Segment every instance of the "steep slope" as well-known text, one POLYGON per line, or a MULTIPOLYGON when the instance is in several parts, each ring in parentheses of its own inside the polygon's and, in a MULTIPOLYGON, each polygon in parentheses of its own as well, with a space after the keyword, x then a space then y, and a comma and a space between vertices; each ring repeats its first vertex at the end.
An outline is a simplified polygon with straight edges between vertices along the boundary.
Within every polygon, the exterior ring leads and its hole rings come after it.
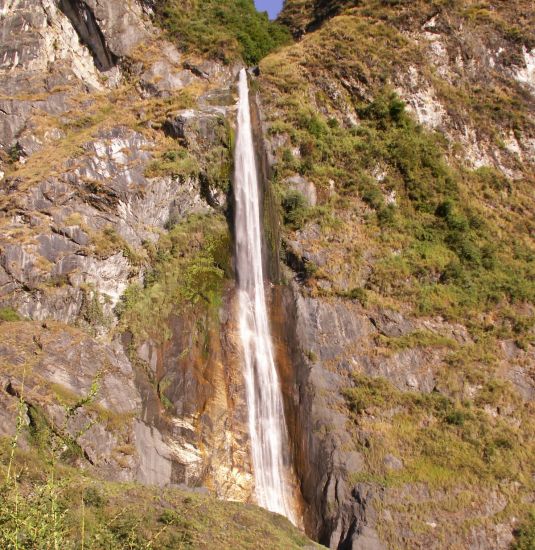
MULTIPOLYGON (((189 496, 175 487, 198 488, 219 498, 249 501, 253 492, 243 384, 235 332, 230 230, 226 218, 231 169, 236 73, 247 50, 229 50, 224 63, 172 33, 172 13, 161 15, 162 3, 70 1, 51 2, 0 2, 0 120, 0 429, 3 464, 11 475, 2 470, 0 545, 9 549, 44 528, 42 544, 78 544, 85 528, 88 548, 144 547, 230 547, 247 526, 243 547, 255 547, 258 536, 274 547, 302 547, 308 540, 285 522, 252 508, 219 505, 213 498, 189 496), (79 505, 88 483, 106 496, 92 512, 79 505), (114 486, 109 480, 174 488, 163 501, 158 491, 137 486, 114 486), (115 520, 123 507, 133 516, 115 520), (29 506, 20 508, 20 494, 28 498, 29 506), (12 457, 9 450, 15 440, 18 452, 12 457)), ((229 14, 246 5, 262 41, 276 26, 255 12, 252 2, 228 3, 229 14)), ((217 26, 216 16, 203 14, 205 24, 217 26)))
MULTIPOLYGON (((109 344, 137 392, 137 402, 124 426, 132 457, 105 450, 110 441, 103 441, 92 463, 97 469, 105 466, 110 477, 148 482, 202 484, 207 471, 219 471, 218 490, 224 493, 225 478, 243 477, 245 492, 248 473, 232 469, 230 432, 219 428, 226 422, 230 396, 219 378, 224 376, 221 345, 204 358, 201 351, 206 333, 219 330, 215 304, 222 294, 229 271, 229 234, 221 213, 228 185, 230 128, 227 116, 233 70, 215 63, 186 58, 156 30, 139 5, 44 4, 38 8, 31 2, 5 6, 2 25, 10 34, 5 35, 4 102, 2 228, 0 271, 2 304, 33 320, 54 320, 65 324, 28 328, 21 333, 43 343, 51 337, 68 347, 90 335, 99 339, 87 343, 106 357, 109 344), (221 466, 208 467, 201 451, 205 429, 221 438, 221 458, 205 455, 206 460, 221 461, 221 466), (214 421, 209 427, 199 417, 200 410, 214 421), (150 272, 152 282, 142 289, 143 275, 150 272), (161 305, 155 300, 164 285, 166 295, 161 305), (143 299, 151 301, 150 312, 143 311, 143 299), (191 348, 191 358, 183 355, 183 345, 191 348), (20 42, 8 42, 15 29, 20 42), (74 335, 67 325, 74 325, 82 331, 74 335), (171 318, 172 311, 180 311, 184 316, 171 318), (177 371, 174 365, 182 360, 184 368, 177 371), (199 325, 200 318, 207 318, 206 328, 199 325), (159 280, 163 264, 166 282, 159 280), (91 22, 90 28, 80 27, 82 21, 91 22), (181 276, 170 280, 174 268, 181 276), (169 433, 169 443, 161 433, 169 433)), ((63 391, 80 392, 97 372, 105 370, 107 362, 88 364, 89 353, 69 356, 64 379, 51 368, 51 376, 59 387, 46 400, 55 403, 63 391)), ((28 362, 7 359, 6 375, 21 380, 24 369, 31 375, 28 362)), ((47 349, 43 361, 50 363, 55 353, 47 349)), ((237 439, 246 437, 246 428, 236 428, 237 439)), ((37 365, 35 376, 43 376, 43 365, 37 365)), ((97 425, 91 429, 88 440, 96 436, 97 425)), ((13 332, 8 322, 2 329, 13 332)), ((237 491, 234 481, 228 491, 237 491)), ((108 439, 114 435, 104 428, 108 439)))
POLYGON ((251 502, 253 484, 237 326, 232 250, 232 166, 237 72, 243 63, 261 63, 253 83, 253 118, 263 194, 266 263, 273 283, 270 308, 294 460, 301 487, 306 534, 333 548, 504 548, 533 544, 535 353, 533 311, 535 270, 533 176, 535 144, 533 50, 534 11, 530 2, 287 0, 281 19, 299 40, 290 44, 288 32, 256 12, 251 0, 124 2, 101 0, 0 0, 0 380, 1 492, 0 535, 8 548, 14 535, 47 526, 45 537, 77 543, 84 528, 88 547, 236 547, 294 548, 311 543, 284 521, 247 505, 221 503, 216 498, 251 502), (20 496, 25 496, 26 530, 20 530, 20 496))
POLYGON ((527 3, 406 2, 286 2, 281 18, 301 37, 299 42, 265 58, 260 65, 259 90, 284 222, 283 250, 291 292, 283 290, 277 304, 286 311, 287 323, 279 316, 281 353, 289 354, 295 371, 287 376, 288 391, 296 458, 308 511, 308 531, 333 548, 508 548, 518 523, 529 516, 533 486, 534 311, 533 176, 534 154, 533 7, 527 3))

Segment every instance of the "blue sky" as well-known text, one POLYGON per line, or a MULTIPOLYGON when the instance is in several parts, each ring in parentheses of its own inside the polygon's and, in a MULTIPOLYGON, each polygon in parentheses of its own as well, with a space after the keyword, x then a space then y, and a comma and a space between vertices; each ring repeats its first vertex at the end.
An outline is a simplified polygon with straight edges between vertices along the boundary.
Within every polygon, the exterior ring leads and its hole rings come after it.
POLYGON ((255 0, 256 7, 260 11, 268 11, 271 19, 275 18, 278 14, 282 8, 283 0, 255 0))

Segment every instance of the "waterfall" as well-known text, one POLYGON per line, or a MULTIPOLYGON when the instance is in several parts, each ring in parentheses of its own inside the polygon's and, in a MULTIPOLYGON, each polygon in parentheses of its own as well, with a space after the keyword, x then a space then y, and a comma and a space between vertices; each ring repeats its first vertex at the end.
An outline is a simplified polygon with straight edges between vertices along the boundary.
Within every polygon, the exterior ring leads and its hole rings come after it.
POLYGON ((247 76, 243 68, 240 73, 234 183, 235 205, 236 259, 239 300, 239 328, 244 357, 244 368, 252 458, 255 478, 256 499, 259 505, 269 510, 284 515, 295 524, 296 522, 284 459, 287 441, 286 427, 280 383, 276 368, 267 312, 264 283, 259 195, 251 122, 247 76))

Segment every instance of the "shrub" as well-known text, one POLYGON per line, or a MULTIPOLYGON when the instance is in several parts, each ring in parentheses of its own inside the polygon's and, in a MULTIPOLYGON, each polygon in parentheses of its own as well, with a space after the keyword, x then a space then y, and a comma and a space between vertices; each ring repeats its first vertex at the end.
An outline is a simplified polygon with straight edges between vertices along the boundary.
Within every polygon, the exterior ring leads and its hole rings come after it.
POLYGON ((535 511, 532 511, 529 516, 527 520, 515 531, 515 541, 512 546, 513 550, 535 550, 535 511))
POLYGON ((19 321, 23 318, 12 308, 10 307, 2 307, 4 308, 0 308, 0 321, 8 322, 12 322, 19 321))
POLYGON ((448 424, 458 426, 463 426, 467 418, 467 414, 463 411, 459 410, 453 410, 445 416, 444 420, 448 424))
POLYGON ((107 502, 106 498, 102 494, 96 487, 91 486, 84 490, 83 497, 84 505, 96 508, 102 508, 107 502))
POLYGON ((282 196, 281 204, 283 211, 283 217, 284 223, 293 229, 299 229, 304 223, 308 210, 307 201, 303 194, 296 190, 289 190, 282 196))
POLYGON ((269 21, 267 14, 257 12, 253 0, 193 0, 187 3, 177 0, 164 0, 157 4, 157 21, 177 43, 183 49, 189 52, 200 53, 228 63, 240 58, 248 65, 253 65, 275 48, 290 41, 291 36, 288 30, 278 23, 269 21))
POLYGON ((199 167, 196 159, 191 156, 186 149, 179 149, 175 150, 170 150, 163 153, 160 158, 149 163, 145 170, 145 176, 149 178, 169 176, 175 178, 180 178, 182 179, 193 176, 199 172, 199 167))
POLYGON ((162 235, 151 256, 152 270, 147 272, 143 288, 138 284, 133 284, 126 290, 116 311, 120 316, 123 328, 129 330, 137 337, 144 337, 152 335, 156 339, 165 341, 169 336, 166 320, 173 311, 185 312, 189 309, 195 309, 197 314, 215 311, 219 305, 225 280, 230 276, 231 241, 226 222, 222 216, 191 215, 191 216, 172 227, 167 234, 162 235))

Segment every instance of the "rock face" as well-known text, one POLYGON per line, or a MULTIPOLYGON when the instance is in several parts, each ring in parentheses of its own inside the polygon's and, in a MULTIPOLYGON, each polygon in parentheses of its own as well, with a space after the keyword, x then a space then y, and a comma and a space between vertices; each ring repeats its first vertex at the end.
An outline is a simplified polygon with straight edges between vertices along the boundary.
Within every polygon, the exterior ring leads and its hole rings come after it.
MULTIPOLYGON (((404 263, 404 251, 427 238, 415 232, 406 242, 399 224, 391 233, 365 182, 369 178, 377 183, 385 209, 402 213, 407 196, 393 182, 395 178, 369 144, 386 120, 376 113, 381 122, 367 133, 365 105, 376 104, 387 89, 396 91, 412 117, 446 144, 446 162, 465 171, 495 172, 526 192, 533 166, 533 104, 530 53, 533 46, 526 23, 534 12, 527 4, 477 15, 424 3, 380 7, 367 2, 286 2, 280 20, 288 24, 300 40, 294 45, 261 61, 259 78, 268 151, 281 193, 297 191, 308 198, 300 223, 290 223, 282 231, 287 287, 274 290, 273 317, 287 401, 290 432, 305 505, 305 523, 310 534, 330 548, 509 548, 517 519, 497 511, 507 499, 496 476, 488 487, 456 480, 468 457, 462 458, 448 487, 426 476, 422 462, 412 469, 411 460, 428 456, 426 434, 434 434, 436 418, 427 405, 421 416, 404 399, 469 401, 489 426, 530 424, 523 411, 532 410, 533 368, 533 328, 527 328, 527 343, 513 342, 503 333, 483 342, 478 327, 500 324, 498 306, 474 321, 418 311, 415 295, 391 292, 392 288, 407 288, 412 284, 410 271, 381 271, 387 249, 392 251, 388 261, 404 263), (517 123, 481 113, 492 103, 498 90, 516 103, 517 123), (487 384, 503 384, 515 405, 501 406, 484 394, 487 384), (364 151, 360 168, 343 170, 345 159, 357 155, 364 151), (499 25, 514 21, 518 42, 502 31, 499 25), (402 431, 415 428, 418 437, 408 450, 402 431), (476 90, 481 100, 477 107, 462 99, 476 90), (360 135, 351 147, 349 135, 360 135), (467 526, 477 517, 478 528, 467 526), (464 506, 461 493, 472 503, 464 506), (452 499, 455 511, 445 502, 452 499)), ((415 279, 440 293, 440 275, 426 272, 426 259, 437 258, 436 250, 422 256, 415 279)), ((511 306, 520 316, 533 314, 532 296, 511 306)), ((442 432, 437 437, 449 457, 460 449, 442 432)), ((442 473, 448 461, 432 460, 442 473)), ((471 204, 474 190, 461 199, 471 204)), ((411 225, 417 213, 403 219, 411 225)), ((403 183, 409 187, 413 171, 403 183)), ((378 146, 392 147, 388 140, 378 146)), ((449 416, 445 424, 458 421, 449 416)))
MULTIPOLYGON (((533 42, 524 37, 525 17, 514 26, 511 6, 442 10, 433 3, 385 3, 288 0, 281 16, 301 40, 265 59, 258 70, 252 113, 264 209, 266 271, 272 280, 271 316, 306 533, 332 549, 375 550, 390 548, 507 548, 532 498, 532 442, 535 354, 529 284, 521 287, 514 301, 500 295, 532 270, 532 205, 525 191, 533 166, 533 42), (516 240, 503 246, 522 267, 497 278, 483 308, 472 295, 465 296, 479 312, 465 319, 433 311, 434 301, 455 302, 460 291, 448 285, 469 258, 476 257, 478 270, 506 260, 490 246, 481 251, 460 233, 481 232, 486 218, 494 222, 496 243, 512 230, 516 240), (451 187, 444 165, 456 168, 462 190, 454 207, 446 201, 413 209, 411 217, 399 214, 425 179, 422 195, 441 194, 430 183, 451 187), (280 227, 278 195, 301 196, 293 225, 280 227), (362 154, 367 159, 357 170, 343 172, 345 160, 362 154), (439 225, 451 224, 444 247, 432 242, 439 225), (456 210, 477 198, 477 205, 464 220, 456 210), (436 160, 435 142, 445 151, 443 165, 436 160), (397 158, 395 168, 380 158, 386 153, 397 158), (412 127, 409 144, 396 139, 412 127), (415 274, 408 267, 416 255, 420 264, 415 274), (387 126, 389 142, 376 142, 387 126), (464 257, 456 262, 453 243, 464 257)), ((236 334, 236 299, 228 250, 210 232, 204 241, 198 235, 224 217, 232 219, 231 177, 236 67, 189 55, 167 41, 151 20, 151 2, 99 0, 0 0, 0 437, 14 437, 18 418, 26 428, 20 442, 27 450, 49 429, 70 449, 64 459, 96 476, 151 485, 207 488, 221 499, 254 501, 240 349, 236 334), (134 302, 141 305, 136 320, 124 315, 134 302)), ((462 285, 475 292, 482 283, 469 271, 462 285)))
POLYGON ((64 438, 73 438, 80 453, 78 464, 105 478, 159 485, 209 486, 219 497, 249 501, 253 490, 238 352, 233 342, 232 287, 228 286, 220 322, 206 318, 207 330, 197 325, 200 320, 177 312, 166 321, 170 340, 135 340, 125 327, 117 327, 124 292, 151 271, 150 256, 169 227, 192 216, 207 215, 225 208, 230 166, 229 153, 235 70, 210 61, 187 60, 159 34, 147 17, 150 9, 136 2, 123 3, 61 0, 57 2, 0 3, 1 115, 0 138, 1 183, 0 304, 2 311, 16 311, 25 321, 1 323, 2 435, 14 435, 20 402, 31 428, 37 416, 64 438), (91 394, 88 403, 71 415, 67 406, 91 394), (158 110, 160 98, 172 98, 165 113, 158 110), (183 171, 178 163, 182 160, 191 168, 183 171), (164 163, 177 161, 178 171, 164 163))
MULTIPOLYGON (((352 485, 347 479, 366 470, 365 458, 352 435, 342 390, 353 384, 351 377, 355 372, 387 378, 403 390, 433 391, 437 383, 434 369, 439 370, 442 352, 420 349, 405 351, 386 357, 373 353, 377 336, 387 333, 406 334, 415 331, 419 322, 388 311, 366 311, 359 303, 348 304, 343 300, 327 303, 302 296, 297 285, 293 284, 275 303, 288 315, 285 319, 276 319, 275 324, 279 330, 279 344, 282 354, 289 353, 294 370, 286 373, 285 383, 292 393, 289 397, 291 413, 290 427, 299 471, 301 475, 303 496, 308 505, 305 519, 308 531, 329 547, 370 548, 385 548, 374 529, 377 519, 373 506, 383 497, 374 485, 360 484, 352 485)), ((436 327, 448 334, 455 334, 460 328, 441 324, 436 327)), ((396 469, 402 466, 399 458, 388 456, 388 466, 396 469)))
POLYGON ((38 418, 43 417, 58 430, 74 437, 79 434, 76 441, 86 462, 80 465, 102 472, 107 478, 127 481, 135 479, 138 469, 145 476, 145 464, 139 464, 139 456, 136 451, 142 449, 143 441, 137 438, 133 428, 133 418, 139 414, 141 403, 139 392, 134 386, 132 368, 120 346, 99 344, 82 332, 54 322, 41 325, 36 322, 2 323, 2 379, 3 399, 10 401, 6 411, 10 417, 5 426, 16 426, 17 402, 20 398, 29 412, 30 423, 36 423, 38 418), (83 410, 69 410, 76 400, 91 393, 92 384, 99 388, 91 408, 83 410), (5 397, 6 392, 12 399, 5 397))

